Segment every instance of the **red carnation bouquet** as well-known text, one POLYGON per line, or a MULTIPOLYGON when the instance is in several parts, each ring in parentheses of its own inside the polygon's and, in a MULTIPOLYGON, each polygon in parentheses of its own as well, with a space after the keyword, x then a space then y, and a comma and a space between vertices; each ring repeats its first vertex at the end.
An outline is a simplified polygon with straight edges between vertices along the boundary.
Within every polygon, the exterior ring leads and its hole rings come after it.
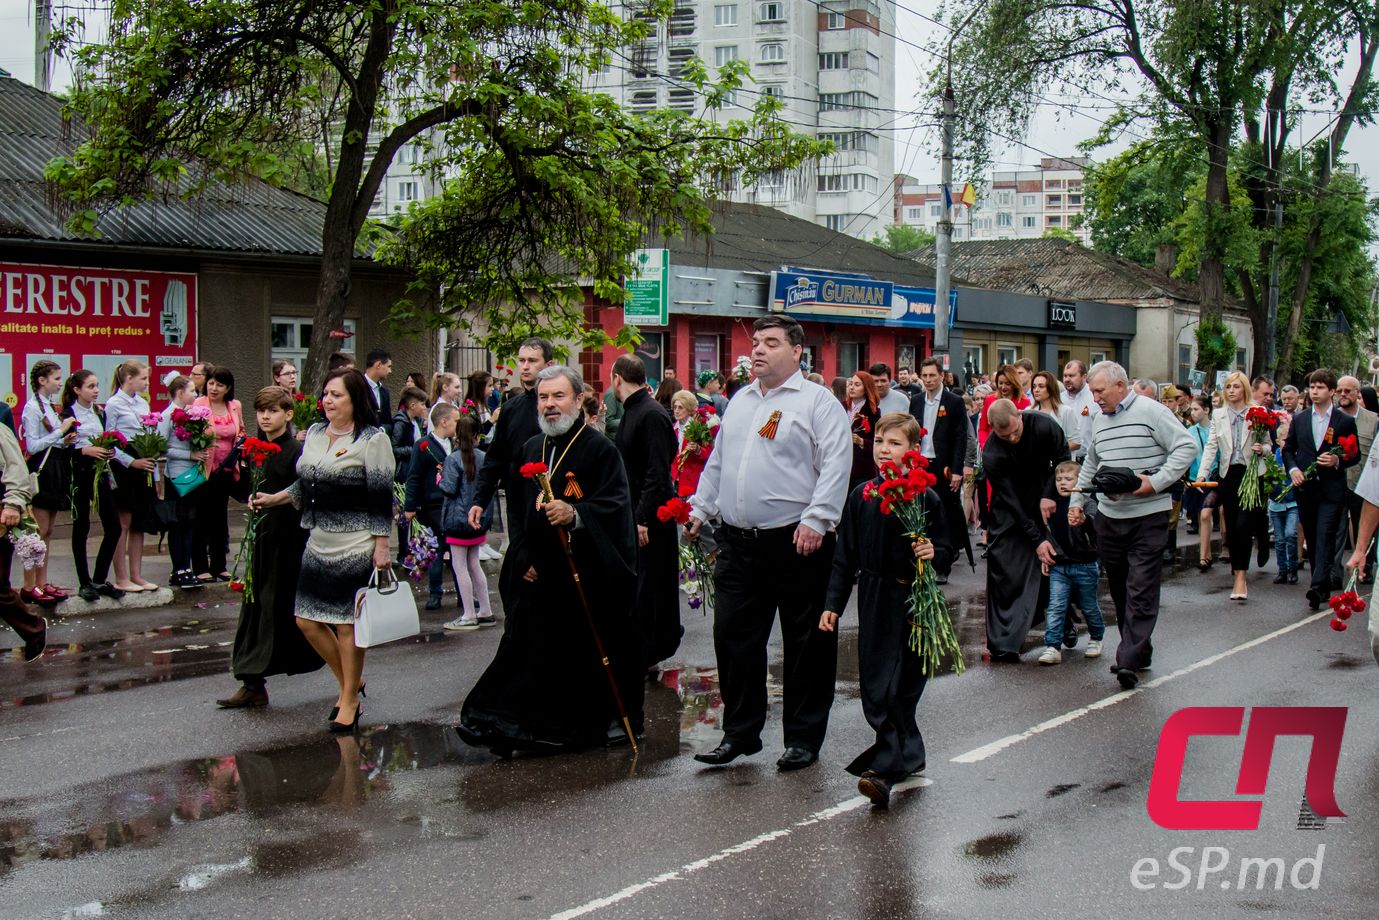
MULTIPOLYGON (((1257 405, 1246 410, 1245 419, 1249 431, 1248 444, 1243 448, 1248 454, 1246 470, 1237 493, 1242 510, 1261 510, 1265 507, 1267 497, 1282 480, 1283 472, 1273 456, 1273 437, 1279 423, 1279 417, 1267 409, 1257 405), (1256 454, 1249 448, 1256 443, 1268 446, 1267 454, 1256 454)), ((1230 462, 1228 457, 1222 462, 1230 462)))
MULTIPOLYGON (((236 557, 230 586, 231 590, 244 593, 246 601, 254 600, 253 584, 253 560, 257 529, 263 513, 252 509, 248 513, 245 531, 236 557), (244 578, 239 577, 241 563, 244 567, 244 578)), ((263 467, 271 457, 280 453, 281 449, 277 444, 257 438, 247 438, 241 448, 241 459, 250 471, 249 495, 254 495, 261 491, 266 472, 263 467)))
MULTIPOLYGON (((96 459, 94 466, 94 473, 91 504, 91 509, 94 513, 98 508, 99 485, 102 476, 107 477, 109 485, 113 489, 117 487, 113 474, 110 469, 110 460, 104 460, 96 459)), ((94 447, 112 450, 125 448, 128 442, 124 434, 116 430, 108 430, 90 438, 90 444, 94 447)))
POLYGON ((519 470, 521 477, 535 481, 540 491, 540 496, 538 500, 538 507, 555 499, 549 481, 549 469, 544 462, 536 461, 523 464, 519 470))
MULTIPOLYGON (((712 564, 701 541, 682 541, 678 547, 679 567, 679 578, 681 589, 687 593, 689 609, 701 609, 705 616, 714 607, 714 587, 712 577, 712 564)), ((690 518, 691 506, 685 499, 677 497, 670 500, 657 510, 657 519, 663 522, 673 522, 681 526, 687 525, 690 518)))
MULTIPOLYGON (((1315 474, 1319 466, 1319 461, 1322 456, 1331 455, 1340 457, 1347 461, 1352 460, 1359 455, 1359 447, 1357 435, 1350 435, 1336 438, 1333 429, 1328 428, 1325 436, 1326 442, 1333 445, 1326 450, 1319 452, 1316 459, 1303 471, 1303 479, 1311 479, 1315 474)), ((1279 501, 1283 501, 1286 496, 1293 490, 1294 484, 1290 482, 1280 495, 1279 501)))
MULTIPOLYGON (((908 603, 911 631, 909 647, 919 655, 925 675, 932 678, 937 674, 945 656, 954 662, 954 673, 962 673, 964 667, 960 648, 944 596, 937 583, 933 567, 917 560, 908 603)), ((885 460, 879 468, 881 483, 869 482, 863 488, 864 499, 879 502, 881 512, 886 515, 897 515, 910 539, 926 542, 927 524, 924 508, 924 493, 937 483, 936 477, 927 471, 928 461, 916 449, 905 454, 900 463, 885 460)))

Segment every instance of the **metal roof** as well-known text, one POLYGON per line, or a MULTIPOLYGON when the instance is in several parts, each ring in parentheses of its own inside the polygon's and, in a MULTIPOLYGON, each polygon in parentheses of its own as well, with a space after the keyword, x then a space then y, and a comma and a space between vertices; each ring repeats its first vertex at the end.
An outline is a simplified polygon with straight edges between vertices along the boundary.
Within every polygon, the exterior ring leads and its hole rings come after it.
POLYGON ((98 221, 99 238, 77 236, 67 231, 42 173, 49 160, 74 150, 87 130, 79 121, 65 122, 62 117, 62 100, 12 78, 0 76, 0 239, 48 240, 58 242, 98 242, 104 245, 311 256, 321 256, 326 205, 320 201, 252 179, 236 184, 218 184, 191 201, 171 194, 105 212, 98 221))
MULTIPOLYGON (((1030 239, 1010 239, 955 242, 952 248, 953 274, 965 276, 972 284, 985 288, 1071 300, 1119 302, 1171 299, 1197 304, 1202 295, 1196 285, 1169 276, 1159 271, 1058 238, 1042 237, 1030 239)), ((935 260, 934 246, 930 246, 909 255, 920 264, 931 268, 935 260)))
POLYGON ((744 203, 720 202, 713 205, 712 221, 715 231, 711 237, 690 235, 665 242, 676 265, 767 272, 787 267, 867 274, 880 279, 911 286, 932 287, 935 281, 932 270, 876 245, 766 206, 744 203))

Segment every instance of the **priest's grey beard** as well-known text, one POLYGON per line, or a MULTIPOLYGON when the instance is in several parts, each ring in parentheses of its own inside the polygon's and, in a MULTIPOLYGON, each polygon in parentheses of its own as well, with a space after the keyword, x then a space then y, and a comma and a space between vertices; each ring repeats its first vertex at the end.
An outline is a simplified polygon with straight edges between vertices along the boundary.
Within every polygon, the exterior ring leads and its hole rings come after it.
POLYGON ((540 429, 547 437, 559 437, 568 432, 579 418, 580 410, 576 410, 569 414, 562 414, 556 422, 550 422, 544 414, 540 415, 538 419, 540 429))

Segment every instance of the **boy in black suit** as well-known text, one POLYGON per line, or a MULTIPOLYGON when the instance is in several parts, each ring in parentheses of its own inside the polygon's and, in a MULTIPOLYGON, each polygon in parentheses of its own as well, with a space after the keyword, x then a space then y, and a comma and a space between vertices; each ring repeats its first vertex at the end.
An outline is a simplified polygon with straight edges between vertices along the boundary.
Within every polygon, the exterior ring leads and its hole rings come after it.
POLYGON ((1348 489, 1344 470, 1359 461, 1358 450, 1351 456, 1331 452, 1346 438, 1356 438, 1357 431, 1354 419, 1334 406, 1333 397, 1337 382, 1336 373, 1321 367, 1307 376, 1310 406, 1295 414, 1283 450, 1284 463, 1296 491, 1301 523, 1305 534, 1312 576, 1306 597, 1312 610, 1319 610, 1333 586, 1330 569, 1334 560, 1338 522, 1346 512, 1348 489), (1315 463, 1317 467, 1310 477, 1304 473, 1315 463))
MULTIPOLYGON (((966 548, 970 559, 971 553, 961 499, 967 441, 972 431, 962 398, 944 387, 942 366, 937 358, 928 357, 921 362, 919 371, 920 391, 911 401, 910 412, 925 430, 920 445, 921 452, 930 462, 930 471, 939 478, 934 490, 942 500, 949 544, 957 548, 966 548)), ((953 557, 935 564, 938 584, 947 584, 953 557)))

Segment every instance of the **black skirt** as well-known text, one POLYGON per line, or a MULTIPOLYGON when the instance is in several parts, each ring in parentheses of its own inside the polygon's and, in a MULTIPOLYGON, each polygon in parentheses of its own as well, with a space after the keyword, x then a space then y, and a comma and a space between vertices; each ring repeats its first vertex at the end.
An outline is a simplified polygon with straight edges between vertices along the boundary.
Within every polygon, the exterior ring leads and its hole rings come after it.
POLYGON ((125 466, 112 458, 108 467, 114 475, 116 488, 111 492, 117 511, 131 513, 130 530, 147 534, 157 534, 163 529, 156 510, 156 493, 149 481, 150 473, 125 466))
POLYGON ((69 509, 71 504, 70 489, 71 465, 71 449, 55 446, 28 457, 28 469, 37 476, 37 490, 32 502, 33 507, 55 512, 69 509))

